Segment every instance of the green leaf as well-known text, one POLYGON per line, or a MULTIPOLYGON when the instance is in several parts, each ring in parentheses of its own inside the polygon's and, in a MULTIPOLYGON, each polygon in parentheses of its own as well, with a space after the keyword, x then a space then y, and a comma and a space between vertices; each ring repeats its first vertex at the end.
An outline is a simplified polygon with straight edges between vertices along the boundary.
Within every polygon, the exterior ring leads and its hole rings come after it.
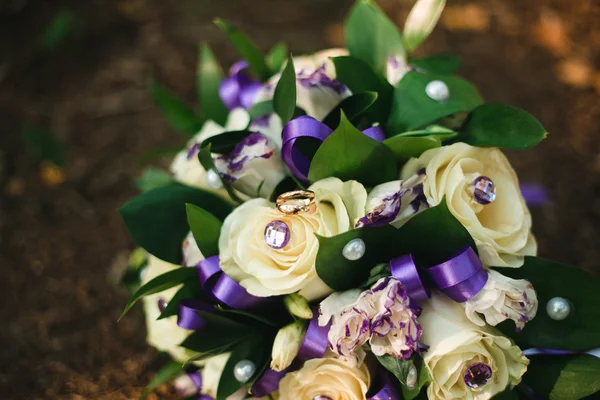
POLYGON ((276 86, 274 91, 273 102, 273 109, 278 114, 282 121, 282 125, 285 125, 293 117, 296 106, 296 75, 292 57, 289 55, 286 65, 276 86))
POLYGON ((412 218, 398 230, 389 224, 379 227, 367 227, 356 229, 328 238, 318 236, 319 242, 319 249, 316 261, 316 270, 318 275, 328 286, 337 291, 346 290, 358 287, 369 278, 370 270, 379 263, 387 263, 394 257, 411 253, 416 264, 421 267, 427 267, 443 262, 460 250, 468 246, 476 248, 473 240, 461 223, 451 214, 444 200, 438 205, 421 212, 412 218), (354 261, 348 260, 342 256, 342 250, 349 241, 356 238, 360 238, 365 242, 366 251, 361 259, 354 261), (431 243, 436 243, 436 252, 431 252, 431 243))
POLYGON ((370 271, 368 279, 364 283, 359 286, 362 288, 369 288, 379 280, 379 279, 391 276, 390 268, 388 263, 381 263, 373 267, 370 271))
POLYGON ((146 387, 141 395, 140 400, 144 400, 151 393, 161 385, 165 383, 170 381, 176 377, 182 372, 183 368, 182 363, 177 361, 171 361, 158 370, 155 376, 151 381, 146 387))
POLYGON ((201 129, 202 125, 201 121, 197 118, 193 110, 187 106, 171 92, 154 79, 150 80, 150 88, 151 94, 166 120, 173 128, 189 137, 193 136, 201 129))
POLYGON ((198 312, 198 314, 206 324, 204 328, 196 331, 191 334, 182 342, 180 346, 185 348, 202 354, 207 353, 214 355, 226 352, 238 343, 246 338, 248 334, 254 332, 248 330, 248 327, 233 320, 219 313, 198 312))
POLYGON ((524 377, 524 382, 531 387, 536 394, 542 398, 553 400, 576 400, 585 398, 600 391, 600 359, 589 354, 580 354, 582 355, 564 356, 538 355, 530 357, 531 362, 524 377))
POLYGON ((278 72, 281 68, 289 53, 287 47, 285 43, 280 42, 275 45, 269 52, 266 57, 266 62, 271 71, 278 72))
POLYGON ((191 279, 191 280, 186 281, 183 285, 168 302, 166 306, 157 319, 159 320, 170 317, 177 314, 179 311, 179 305, 182 300, 191 299, 200 299, 204 298, 200 285, 199 280, 195 280, 191 279))
POLYGON ((463 141, 477 147, 500 147, 513 150, 520 150, 529 148, 537 144, 546 137, 548 133, 538 120, 525 111, 503 104, 484 104, 474 109, 461 129, 456 141, 463 141))
POLYGON ((207 258, 219 254, 218 242, 222 224, 222 222, 211 213, 203 209, 192 204, 186 204, 186 208, 189 225, 197 245, 203 255, 207 258))
POLYGON ((474 86, 467 81, 455 76, 432 74, 425 74, 410 70, 398 84, 394 91, 392 109, 388 123, 388 131, 393 132, 401 132, 421 127, 454 113, 469 112, 482 103, 482 99, 474 86), (430 98, 426 93, 426 87, 428 83, 435 80, 441 80, 449 87, 449 99, 445 102, 439 102, 430 98))
POLYGON ((229 154, 235 147, 238 144, 242 141, 248 136, 253 133, 249 131, 245 130, 235 131, 225 132, 208 138, 203 141, 202 147, 211 146, 211 153, 224 154, 229 154))
POLYGON ((265 325, 272 327, 278 326, 275 322, 267 317, 262 315, 247 311, 234 309, 220 309, 219 314, 224 315, 233 320, 247 325, 252 325, 260 327, 261 329, 265 329, 265 325))
POLYGON ((404 45, 409 52, 413 51, 428 37, 435 27, 446 4, 446 0, 418 0, 413 7, 410 12, 405 23, 403 31, 404 41, 404 45))
POLYGON ((140 288, 131 296, 122 313, 119 320, 129 311, 138 300, 145 296, 161 292, 178 285, 190 279, 197 279, 197 273, 194 268, 189 268, 181 267, 158 276, 145 284, 140 288))
POLYGON ((219 87, 224 78, 222 70, 211 49, 206 43, 202 43, 200 47, 199 58, 196 72, 198 96, 201 109, 201 114, 204 120, 211 120, 224 127, 229 112, 227 108, 223 103, 219 95, 219 87))
POLYGON ((273 100, 266 100, 268 101, 263 101, 255 104, 247 110, 252 120, 255 120, 259 118, 270 114, 274 112, 273 109, 273 100))
POLYGON ((376 92, 378 97, 374 104, 368 111, 370 122, 378 122, 382 123, 386 122, 390 111, 394 89, 392 85, 381 74, 377 74, 368 64, 356 58, 347 56, 331 58, 336 68, 336 79, 347 86, 353 93, 370 92, 376 92))
POLYGON ((143 192, 162 187, 170 185, 174 182, 172 175, 168 172, 163 169, 152 166, 148 166, 144 171, 141 177, 135 180, 135 184, 138 189, 143 192))
POLYGON ((44 49, 50 51, 57 49, 60 45, 64 43, 69 36, 73 33, 75 25, 76 19, 75 15, 69 10, 62 10, 55 15, 43 32, 39 40, 39 45, 44 49))
POLYGON ((63 143, 59 140, 51 133, 41 129, 33 127, 23 127, 21 130, 21 138, 25 147, 25 151, 31 156, 42 161, 48 161, 59 167, 64 167, 66 159, 66 154, 63 143))
POLYGON ((364 92, 360 93, 357 93, 345 99, 337 106, 324 118, 323 123, 333 129, 334 129, 339 125, 341 112, 342 110, 351 123, 357 123, 359 118, 374 104, 377 99, 378 95, 376 92, 364 92))
POLYGON ((500 329, 509 336, 513 337, 522 348, 534 347, 580 351, 600 347, 600 290, 600 277, 575 268, 566 266, 559 263, 536 257, 525 257, 525 264, 520 268, 501 268, 501 273, 516 279, 526 279, 531 282, 536 291, 540 307, 536 317, 527 323, 520 333, 516 333, 512 324, 501 324, 500 329), (572 305, 571 315, 567 319, 560 321, 552 320, 545 311, 546 304, 551 298, 559 296, 568 299, 572 305))
POLYGON ((238 381, 233 372, 235 366, 239 361, 246 360, 250 360, 254 362, 257 367, 255 372, 249 381, 249 387, 251 387, 251 383, 262 373, 268 362, 270 354, 270 348, 263 337, 259 336, 253 336, 238 344, 233 350, 223 370, 218 386, 216 400, 225 400, 230 396, 241 388, 244 384, 238 381))
POLYGON ((443 54, 441 55, 436 55, 418 59, 411 60, 410 64, 415 67, 425 72, 430 73, 449 75, 454 74, 458 70, 462 63, 461 57, 451 54, 443 54))
POLYGON ((414 362, 410 359, 406 359, 398 358, 394 356, 388 354, 381 356, 376 356, 377 361, 387 370, 393 374, 403 386, 406 385, 406 379, 411 366, 414 366, 414 362))
POLYGON ((168 186, 148 191, 130 200, 120 208, 119 212, 125 223, 130 234, 138 244, 151 254, 165 261, 179 265, 182 260, 181 245, 189 231, 186 212, 186 203, 198 205, 222 220, 231 212, 232 206, 221 198, 207 191, 178 184, 168 186))
POLYGON ((373 1, 369 0, 359 0, 351 11, 346 23, 344 32, 345 36, 345 42, 351 56, 359 59, 365 62, 373 68, 375 72, 385 76, 387 65, 388 57, 392 55, 405 55, 402 38, 395 25, 373 1))
POLYGON ((383 144, 387 146, 395 155, 398 163, 403 164, 411 158, 414 157, 419 157, 423 152, 432 148, 436 148, 441 146, 441 140, 435 136, 406 137, 398 136, 394 136, 383 141, 383 144))
POLYGON ((411 400, 417 398, 421 392, 424 386, 426 386, 432 380, 422 358, 416 360, 416 365, 418 373, 418 379, 417 384, 414 389, 410 390, 405 386, 403 384, 402 388, 403 400, 411 400))
POLYGON ((313 182, 332 176, 337 177, 344 181, 354 179, 366 185, 372 186, 396 179, 397 175, 397 167, 394 155, 386 146, 365 135, 353 126, 342 112, 340 123, 333 133, 325 139, 312 159, 308 176, 309 180, 313 182))
POLYGON ((459 134, 451 129, 438 125, 430 125, 423 129, 408 131, 396 135, 393 137, 421 137, 434 136, 443 140, 454 137, 459 134))
POLYGON ((249 67, 261 81, 266 81, 272 74, 272 73, 268 66, 262 53, 258 48, 245 34, 222 19, 215 19, 215 24, 228 35, 229 38, 233 45, 240 54, 244 60, 248 62, 249 67))

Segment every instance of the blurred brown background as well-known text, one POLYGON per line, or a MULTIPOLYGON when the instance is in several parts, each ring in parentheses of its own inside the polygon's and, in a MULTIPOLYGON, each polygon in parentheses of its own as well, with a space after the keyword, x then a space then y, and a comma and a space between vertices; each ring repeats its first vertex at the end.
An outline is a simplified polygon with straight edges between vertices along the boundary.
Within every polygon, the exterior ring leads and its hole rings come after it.
MULTIPOLYGON (((141 168, 135 161, 143 152, 162 146, 181 144, 185 140, 165 123, 148 93, 147 84, 152 73, 192 104, 195 97, 194 78, 198 40, 208 40, 225 66, 236 60, 236 53, 210 20, 219 15, 245 30, 265 50, 284 39, 296 55, 320 48, 342 45, 342 19, 351 5, 352 0, 53 0, 1 0, 0 5, 0 291, 3 295, 0 330, 0 399, 134 399, 162 362, 144 342, 145 333, 140 306, 119 324, 117 318, 128 295, 110 281, 133 245, 114 209, 135 193, 131 181, 141 168), (64 169, 51 169, 28 156, 19 134, 24 123, 49 130, 65 143, 68 156, 64 169), (66 15, 68 24, 65 35, 48 39, 43 32, 66 15)), ((509 155, 524 182, 541 182, 550 192, 551 202, 532 211, 541 255, 600 272, 600 142, 600 3, 595 0, 450 0, 440 25, 419 53, 455 52, 465 59, 461 73, 476 83, 487 100, 510 103, 536 115, 552 134, 534 150, 509 155)), ((379 1, 393 19, 402 23, 413 1, 406 0, 379 1)), ((172 398, 165 386, 157 397, 172 398)))

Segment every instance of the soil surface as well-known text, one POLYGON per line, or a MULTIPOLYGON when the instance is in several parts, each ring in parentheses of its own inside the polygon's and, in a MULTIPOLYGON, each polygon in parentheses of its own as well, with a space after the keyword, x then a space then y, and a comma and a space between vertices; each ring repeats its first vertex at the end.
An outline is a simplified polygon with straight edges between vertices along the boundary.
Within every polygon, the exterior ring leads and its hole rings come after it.
MULTIPOLYGON (((341 20, 351 5, 350 0, 177 0, 5 0, 0 3, 0 291, 3 301, 0 329, 0 398, 5 399, 135 399, 163 361, 156 352, 146 346, 141 307, 136 307, 124 321, 115 322, 129 295, 113 283, 115 271, 134 245, 115 210, 135 193, 131 180, 140 170, 137 158, 148 150, 180 144, 185 140, 165 123, 148 93, 147 84, 153 74, 193 106, 194 76, 198 41, 207 40, 225 66, 236 60, 234 51, 211 21, 219 15, 245 30, 265 50, 283 39, 295 55, 342 44, 341 20), (68 159, 63 171, 46 170, 24 151, 20 133, 23 124, 48 128, 66 144, 68 159), (72 34, 54 51, 40 49, 40 35, 58 12, 69 10, 75 22, 72 34)), ((600 142, 598 138, 600 112, 600 4, 595 0, 493 0, 469 1, 450 0, 444 18, 420 52, 429 54, 453 51, 464 58, 461 73, 476 83, 486 99, 515 105, 536 115, 552 134, 535 149, 509 155, 523 182, 536 182, 548 189, 551 201, 533 210, 534 228, 543 256, 600 272, 600 142)), ((387 0, 380 2, 393 19, 402 23, 413 1, 387 0)), ((155 398, 173 398, 166 386, 155 398)))

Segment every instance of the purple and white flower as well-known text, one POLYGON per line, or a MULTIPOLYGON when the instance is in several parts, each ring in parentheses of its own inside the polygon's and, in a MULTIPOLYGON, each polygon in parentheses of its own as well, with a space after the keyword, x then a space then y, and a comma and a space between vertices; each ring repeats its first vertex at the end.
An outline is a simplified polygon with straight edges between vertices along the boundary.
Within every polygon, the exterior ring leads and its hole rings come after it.
POLYGON ((370 343, 371 351, 377 356, 389 354, 399 358, 410 358, 414 352, 419 352, 425 348, 419 341, 423 331, 417 320, 421 313, 421 308, 411 301, 404 286, 397 280, 393 278, 381 278, 370 290, 363 293, 360 297, 374 306, 376 313, 371 320, 371 334, 370 343))
MULTIPOLYGON (((311 63, 296 62, 295 58, 297 105, 306 112, 307 115, 319 120, 323 120, 342 100, 351 95, 350 90, 344 85, 335 79, 334 75, 328 72, 328 63, 324 60, 318 65, 311 63)), ((280 74, 277 74, 265 85, 259 90, 256 98, 256 102, 272 100, 277 82, 280 78, 280 74)))
POLYGON ((219 172, 226 182, 231 183, 234 188, 251 197, 269 197, 275 188, 286 176, 286 167, 276 150, 276 148, 264 134, 256 132, 246 137, 242 142, 238 143, 229 155, 214 158, 215 165, 219 172))
POLYGON ((538 306, 538 302, 536 293, 531 283, 526 280, 516 280, 505 276, 498 272, 493 270, 489 270, 487 283, 479 293, 464 303, 464 305, 467 317, 474 323, 480 326, 484 326, 486 322, 491 326, 495 326, 507 319, 511 319, 515 322, 517 330, 521 330, 527 322, 534 318, 537 312, 538 306))
POLYGON ((412 216, 428 207, 427 201, 423 193, 423 181, 425 177, 424 169, 423 170, 404 181, 401 180, 389 182, 374 187, 367 199, 366 209, 369 210, 364 217, 360 218, 356 223, 355 228, 367 226, 379 226, 390 224, 398 228, 408 221, 412 216))
POLYGON ((410 69, 404 55, 398 55, 394 56, 389 56, 387 64, 386 75, 387 79, 391 85, 395 86, 406 74, 410 69))

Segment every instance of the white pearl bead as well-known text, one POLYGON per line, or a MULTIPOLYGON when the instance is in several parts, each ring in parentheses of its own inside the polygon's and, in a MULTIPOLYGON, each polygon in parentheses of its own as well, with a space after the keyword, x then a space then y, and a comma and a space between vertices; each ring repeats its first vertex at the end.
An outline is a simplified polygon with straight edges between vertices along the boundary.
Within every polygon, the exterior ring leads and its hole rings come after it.
POLYGON ((345 245, 343 249, 342 254, 345 258, 351 261, 354 261, 359 259, 365 254, 366 248, 365 242, 361 238, 357 238, 350 241, 345 245))
POLYGON ((418 373, 417 368, 413 365, 411 365, 408 372, 406 380, 406 385, 409 390, 413 390, 416 386, 418 378, 418 373))
POLYGON ((442 81, 438 80, 430 81, 426 86, 425 91, 427 95, 432 99, 439 102, 444 102, 448 100, 450 95, 449 89, 447 85, 442 81))
POLYGON ((245 383, 251 379, 256 370, 256 365, 250 360, 240 360, 234 367, 234 378, 241 383, 245 383))
POLYGON ((569 315, 571 311, 571 306, 568 300, 564 298, 560 297, 554 297, 548 301, 546 308, 547 313, 550 318, 554 320, 559 321, 566 319, 569 315))
POLYGON ((219 177, 218 173, 211 169, 211 170, 207 171, 206 176, 206 184, 211 188, 217 190, 222 188, 223 184, 220 177, 219 177))

